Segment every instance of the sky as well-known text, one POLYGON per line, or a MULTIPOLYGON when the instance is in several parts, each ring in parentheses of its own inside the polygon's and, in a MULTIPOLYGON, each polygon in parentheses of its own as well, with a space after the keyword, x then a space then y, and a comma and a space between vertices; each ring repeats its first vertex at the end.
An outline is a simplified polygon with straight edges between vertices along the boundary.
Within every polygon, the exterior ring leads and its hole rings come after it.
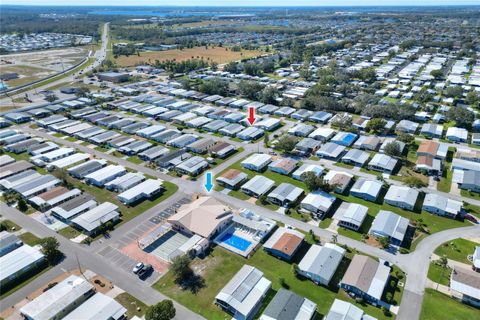
POLYGON ((1 0, 0 4, 35 5, 60 5, 65 6, 72 5, 95 6, 160 6, 164 5, 179 6, 385 6, 434 5, 480 5, 480 0, 380 0, 297 0, 292 2, 291 0, 1 0))

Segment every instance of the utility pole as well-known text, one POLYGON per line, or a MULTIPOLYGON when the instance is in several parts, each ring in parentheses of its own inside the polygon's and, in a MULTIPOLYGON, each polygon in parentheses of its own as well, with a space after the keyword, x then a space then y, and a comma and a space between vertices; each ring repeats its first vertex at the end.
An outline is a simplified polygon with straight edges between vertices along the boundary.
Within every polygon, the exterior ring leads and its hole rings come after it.
POLYGON ((89 281, 84 274, 81 268, 81 267, 77 253, 75 253, 75 255, 78 267, 81 274, 86 281, 89 282, 89 281))

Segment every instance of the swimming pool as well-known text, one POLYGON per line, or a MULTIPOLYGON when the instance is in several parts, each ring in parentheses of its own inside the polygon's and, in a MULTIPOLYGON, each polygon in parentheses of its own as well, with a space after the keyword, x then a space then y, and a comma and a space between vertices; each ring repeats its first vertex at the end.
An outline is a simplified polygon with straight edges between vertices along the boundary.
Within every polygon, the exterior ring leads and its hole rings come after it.
POLYGON ((241 251, 246 251, 251 244, 251 242, 242 238, 231 233, 227 233, 222 236, 222 237, 220 241, 221 242, 233 247, 241 251))

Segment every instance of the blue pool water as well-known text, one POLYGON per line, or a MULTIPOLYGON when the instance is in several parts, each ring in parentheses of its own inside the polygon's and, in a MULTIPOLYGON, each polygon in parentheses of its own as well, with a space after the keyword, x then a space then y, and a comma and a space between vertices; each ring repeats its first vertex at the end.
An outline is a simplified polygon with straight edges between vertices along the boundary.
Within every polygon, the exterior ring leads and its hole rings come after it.
POLYGON ((251 244, 251 242, 242 238, 231 233, 227 233, 222 236, 221 241, 222 242, 231 246, 243 252, 247 250, 247 249, 251 244))

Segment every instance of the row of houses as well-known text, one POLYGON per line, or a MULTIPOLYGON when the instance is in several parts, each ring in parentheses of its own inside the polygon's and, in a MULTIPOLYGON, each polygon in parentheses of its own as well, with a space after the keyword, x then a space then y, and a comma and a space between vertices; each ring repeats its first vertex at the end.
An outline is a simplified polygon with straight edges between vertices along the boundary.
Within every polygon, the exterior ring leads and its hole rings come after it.
POLYGON ((74 275, 71 275, 66 278, 24 305, 20 309, 20 313, 25 319, 34 320, 61 319, 68 319, 72 320, 79 319, 91 320, 98 319, 108 319, 117 320, 126 319, 127 309, 111 297, 100 292, 96 292, 95 287, 86 278, 74 275))

